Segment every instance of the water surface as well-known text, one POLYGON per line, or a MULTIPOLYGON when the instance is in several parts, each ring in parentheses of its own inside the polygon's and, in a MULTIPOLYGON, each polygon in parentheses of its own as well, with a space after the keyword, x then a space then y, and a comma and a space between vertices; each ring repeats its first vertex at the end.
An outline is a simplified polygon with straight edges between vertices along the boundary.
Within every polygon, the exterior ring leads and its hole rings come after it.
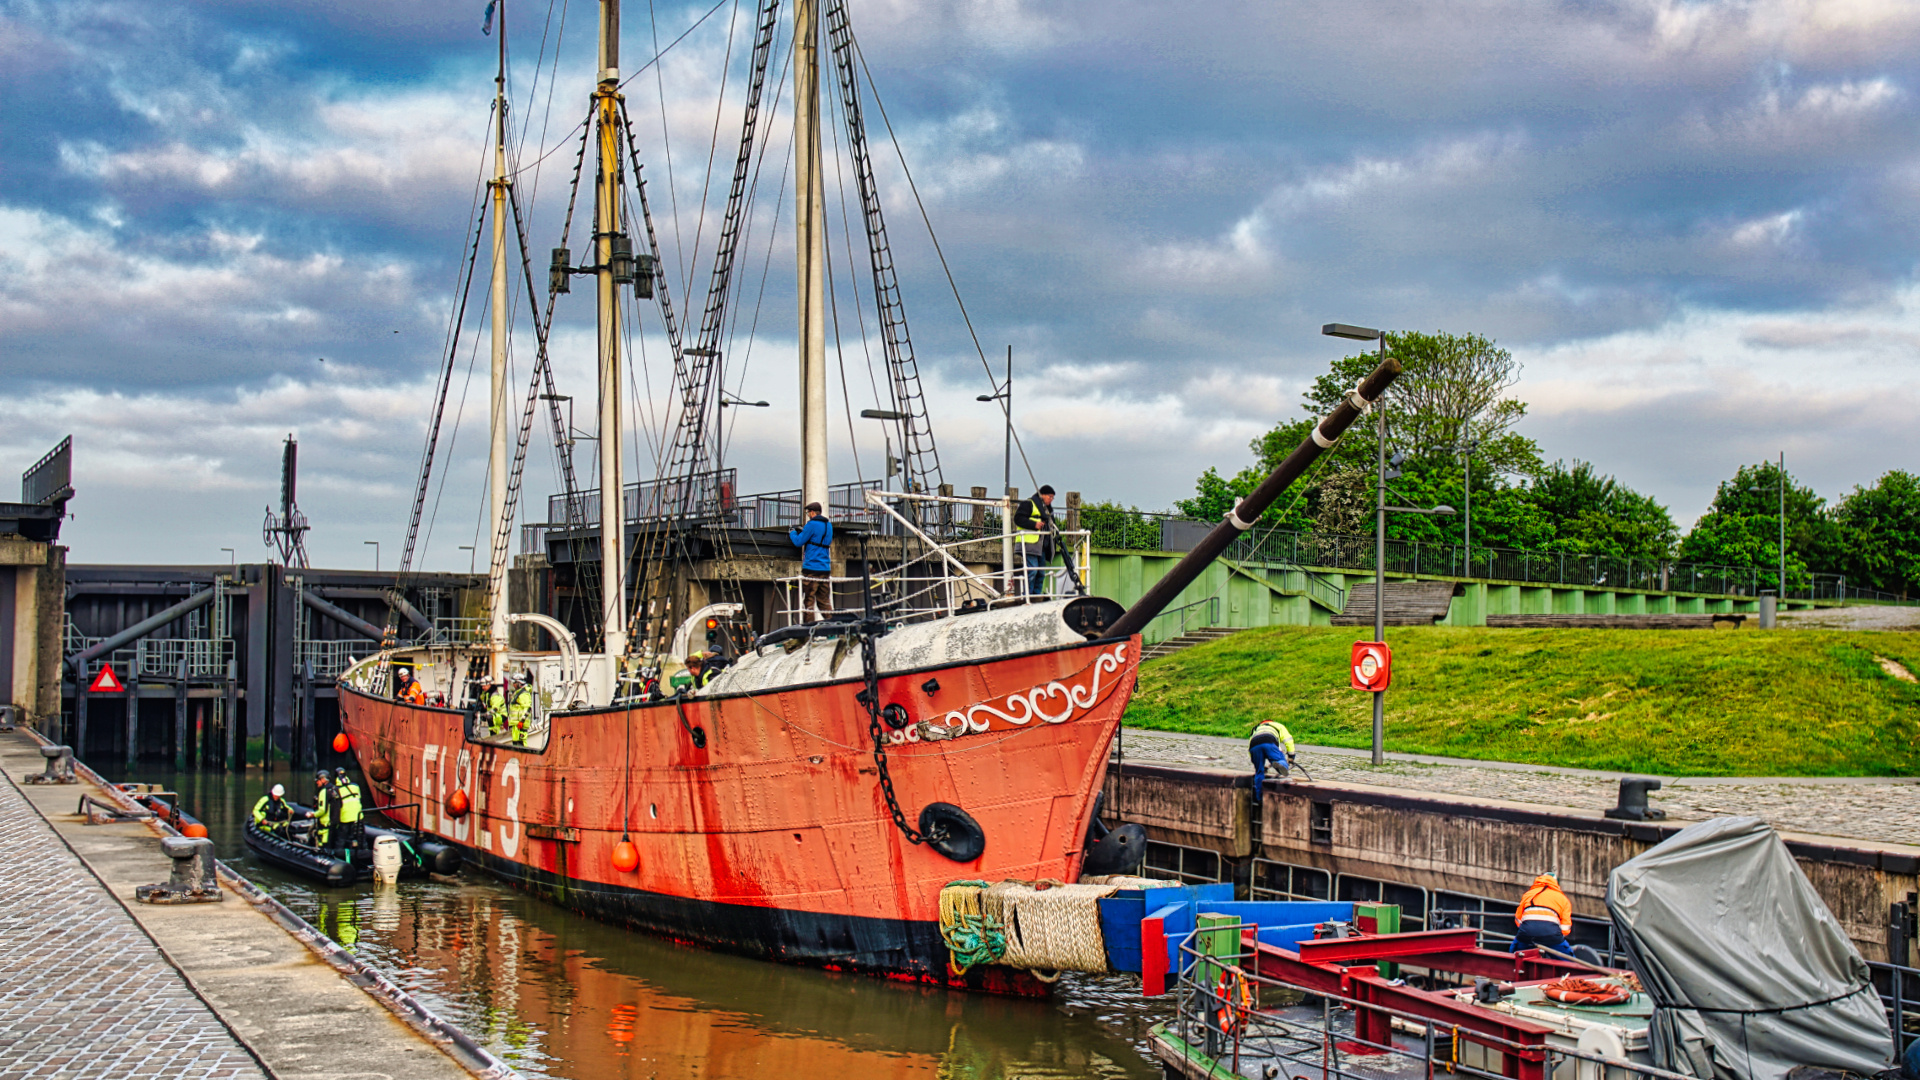
POLYGON ((278 779, 296 801, 310 802, 311 774, 264 776, 254 769, 240 777, 218 772, 140 772, 131 778, 181 791, 185 808, 205 821, 223 859, 528 1076, 596 1080, 683 1077, 717 1080, 779 1080, 935 1077, 951 1080, 1008 1080, 1051 1077, 1152 1078, 1161 1074, 1144 1055, 1144 1031, 1164 1008, 1141 1000, 1131 978, 1064 976, 1050 1001, 997 998, 773 964, 687 948, 612 927, 522 894, 475 870, 432 881, 328 890, 251 859, 241 835, 245 817, 267 786, 278 779))

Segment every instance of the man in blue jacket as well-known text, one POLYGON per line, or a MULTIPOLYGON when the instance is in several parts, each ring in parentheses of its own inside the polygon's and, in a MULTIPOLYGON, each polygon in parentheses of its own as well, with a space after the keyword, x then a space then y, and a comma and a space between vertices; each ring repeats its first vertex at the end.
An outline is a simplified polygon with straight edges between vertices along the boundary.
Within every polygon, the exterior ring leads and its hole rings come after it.
POLYGON ((815 501, 805 507, 807 521, 800 527, 789 531, 790 541, 802 551, 802 587, 801 612, 812 612, 814 621, 819 621, 823 612, 832 610, 833 605, 830 579, 833 530, 831 523, 823 514, 821 505, 815 501))

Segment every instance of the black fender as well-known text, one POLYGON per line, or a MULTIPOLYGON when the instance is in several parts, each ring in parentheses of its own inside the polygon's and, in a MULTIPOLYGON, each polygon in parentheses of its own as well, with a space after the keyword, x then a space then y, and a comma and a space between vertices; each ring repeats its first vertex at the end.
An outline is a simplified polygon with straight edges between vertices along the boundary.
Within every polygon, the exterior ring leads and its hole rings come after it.
POLYGON ((928 846, 950 860, 963 863, 972 862, 980 858, 984 851, 985 837, 983 828, 962 808, 951 803, 935 802, 927 805, 920 813, 918 828, 928 846))

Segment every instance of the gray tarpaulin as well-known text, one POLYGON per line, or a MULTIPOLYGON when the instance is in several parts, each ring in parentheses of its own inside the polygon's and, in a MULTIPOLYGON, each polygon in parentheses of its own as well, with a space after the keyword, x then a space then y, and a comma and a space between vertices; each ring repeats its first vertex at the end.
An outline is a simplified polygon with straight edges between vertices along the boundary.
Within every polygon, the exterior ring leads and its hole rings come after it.
POLYGON ((1606 901, 1626 950, 1656 1007, 1650 1034, 1655 1064, 1674 1071, 1717 1080, 1779 1080, 1793 1066, 1810 1065, 1872 1074, 1892 1064, 1892 1035, 1865 962, 1769 825, 1756 819, 1728 817, 1695 824, 1612 871, 1606 901))

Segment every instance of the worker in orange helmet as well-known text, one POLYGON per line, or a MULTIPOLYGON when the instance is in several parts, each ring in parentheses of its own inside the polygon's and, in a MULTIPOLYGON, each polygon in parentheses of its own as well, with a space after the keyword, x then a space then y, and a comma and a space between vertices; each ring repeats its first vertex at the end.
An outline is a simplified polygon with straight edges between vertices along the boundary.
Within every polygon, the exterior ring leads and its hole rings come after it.
POLYGON ((1536 877, 1531 888, 1524 894, 1516 911, 1516 932, 1511 951, 1518 952, 1528 948, 1539 948, 1572 955, 1572 948, 1567 939, 1572 929, 1572 909, 1570 901, 1558 885, 1557 874, 1547 871, 1536 877))

